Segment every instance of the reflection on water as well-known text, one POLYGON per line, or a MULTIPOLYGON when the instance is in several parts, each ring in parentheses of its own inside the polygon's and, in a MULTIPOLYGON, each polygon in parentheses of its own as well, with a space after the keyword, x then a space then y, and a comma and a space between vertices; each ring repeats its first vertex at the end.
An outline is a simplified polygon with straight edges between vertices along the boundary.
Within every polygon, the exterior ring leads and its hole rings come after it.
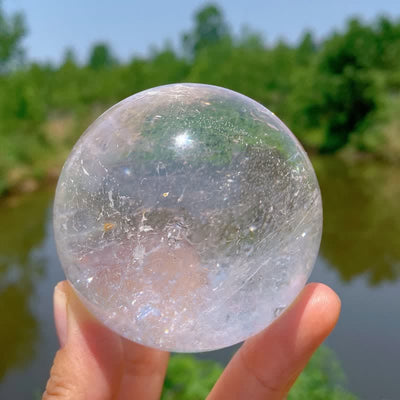
POLYGON ((372 163, 365 163, 351 166, 336 158, 314 159, 322 193, 324 208, 324 230, 321 251, 323 255, 339 273, 342 280, 349 281, 358 275, 365 275, 371 285, 377 285, 387 281, 393 281, 400 278, 400 180, 399 175, 400 169, 392 166, 384 166, 372 163))
POLYGON ((35 256, 35 249, 39 248, 44 239, 45 233, 45 219, 48 197, 45 193, 41 193, 21 199, 17 207, 8 207, 3 204, 0 210, 0 219, 1 223, 0 234, 0 314, 1 318, 0 341, 1 354, 5 354, 5 357, 0 357, 0 378, 2 378, 10 368, 20 367, 29 362, 34 356, 36 342, 38 338, 38 322, 33 315, 30 306, 31 298, 34 292, 35 282, 43 276, 44 267, 39 258, 35 256))
POLYGON ((47 378, 51 358, 57 346, 52 319, 52 288, 55 282, 63 277, 57 262, 51 229, 49 204, 53 196, 53 189, 43 191, 16 199, 8 199, 0 204, 0 368, 0 398, 27 399, 42 388, 47 378))
POLYGON ((0 379, 6 374, 7 370, 13 367, 21 367, 32 359, 34 352, 35 343, 38 335, 37 322, 31 313, 28 306, 29 295, 32 291, 21 285, 15 284, 11 284, 1 289, 0 296, 0 305, 1 325, 6 328, 0 330, 0 338, 2 350, 1 354, 6 354, 6 357, 0 357, 0 379))
MULTIPOLYGON (((337 159, 324 157, 313 160, 319 178, 324 204, 324 234, 321 247, 321 255, 312 278, 332 285, 341 295, 343 302, 343 312, 338 327, 328 342, 337 352, 351 381, 351 390, 368 400, 368 393, 374 393, 390 399, 397 395, 398 372, 395 363, 399 348, 400 324, 393 321, 393 313, 400 301, 400 295, 395 299, 400 282, 400 201, 399 168, 370 164, 350 166, 337 159), (374 362, 369 363, 366 371, 366 353, 374 355, 374 362), (369 388, 365 378, 367 372, 375 377, 369 388)), ((55 283, 63 277, 56 253, 51 226, 51 204, 53 193, 52 189, 0 203, 0 398, 28 399, 44 386, 57 344, 53 326, 52 307, 52 291, 55 283)), ((223 361, 231 354, 232 350, 215 351, 211 356, 223 361)))

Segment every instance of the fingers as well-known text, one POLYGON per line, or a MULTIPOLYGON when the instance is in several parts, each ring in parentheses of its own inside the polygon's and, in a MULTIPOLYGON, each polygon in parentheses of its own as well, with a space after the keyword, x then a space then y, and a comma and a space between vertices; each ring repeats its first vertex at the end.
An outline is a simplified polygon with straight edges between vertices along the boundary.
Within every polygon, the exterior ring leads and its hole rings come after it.
POLYGON ((124 374, 120 386, 118 400, 143 399, 159 399, 161 394, 162 389, 169 358, 169 353, 162 351, 149 348, 122 338, 122 343, 124 355, 124 374))
POLYGON ((67 306, 66 291, 68 288, 66 282, 59 282, 54 290, 53 301, 54 305, 53 307, 55 324, 60 346, 61 348, 65 345, 67 338, 67 306))
POLYGON ((282 400, 286 395, 296 379, 307 363, 313 353, 329 334, 337 322, 340 310, 340 301, 337 295, 329 288, 322 284, 308 284, 292 306, 277 320, 262 332, 246 341, 230 362, 210 394, 208 400, 234 399, 271 400, 282 400))
POLYGON ((109 400, 118 388, 122 371, 122 349, 120 338, 97 321, 83 306, 67 282, 62 282, 57 285, 54 293, 55 315, 56 326, 62 348, 57 352, 43 398, 45 400, 79 400, 83 399, 104 400, 109 400))
POLYGON ((161 392, 163 380, 168 359, 168 353, 157 351, 134 343, 124 339, 101 324, 86 310, 67 282, 62 282, 57 285, 54 295, 54 308, 56 327, 62 348, 57 352, 43 398, 45 400, 80 400, 85 399, 96 400, 117 399, 121 400, 134 398, 138 400, 144 399, 152 400, 158 399, 161 392))

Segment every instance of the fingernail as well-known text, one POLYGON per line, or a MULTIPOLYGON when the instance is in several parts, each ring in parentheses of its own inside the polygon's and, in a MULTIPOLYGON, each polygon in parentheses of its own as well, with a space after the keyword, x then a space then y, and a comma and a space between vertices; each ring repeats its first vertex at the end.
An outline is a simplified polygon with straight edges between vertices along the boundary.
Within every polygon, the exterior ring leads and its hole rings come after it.
POLYGON ((60 282, 55 288, 54 293, 54 312, 55 324, 58 337, 61 347, 63 347, 67 340, 67 299, 65 291, 63 290, 64 282, 60 282))

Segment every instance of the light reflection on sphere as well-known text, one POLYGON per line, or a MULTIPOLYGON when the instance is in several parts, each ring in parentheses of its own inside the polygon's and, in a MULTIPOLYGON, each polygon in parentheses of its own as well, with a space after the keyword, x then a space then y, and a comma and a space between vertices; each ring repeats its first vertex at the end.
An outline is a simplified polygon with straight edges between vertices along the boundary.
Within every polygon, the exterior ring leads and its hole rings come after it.
POLYGON ((58 183, 54 207, 54 226, 58 251, 66 276, 90 311, 107 326, 127 338, 145 345, 166 350, 191 352, 217 349, 237 343, 258 332, 274 320, 302 289, 313 267, 319 247, 322 225, 322 209, 319 187, 309 159, 293 135, 275 115, 253 100, 232 91, 214 86, 194 84, 174 84, 150 89, 125 99, 108 110, 91 125, 76 144, 65 164, 58 183))

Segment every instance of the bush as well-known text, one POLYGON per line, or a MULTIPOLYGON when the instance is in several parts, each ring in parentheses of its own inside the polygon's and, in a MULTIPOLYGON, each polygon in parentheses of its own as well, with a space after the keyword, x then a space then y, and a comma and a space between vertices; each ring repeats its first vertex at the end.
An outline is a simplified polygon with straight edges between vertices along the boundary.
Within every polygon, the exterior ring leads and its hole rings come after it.
MULTIPOLYGON (((221 365, 213 361, 209 361, 199 360, 192 356, 188 355, 173 355, 170 360, 165 381, 161 399, 164 400, 201 400, 205 399, 219 377, 223 369, 221 365)), ((288 400, 356 400, 357 398, 343 388, 345 378, 342 370, 332 351, 325 347, 321 347, 315 354, 305 369, 296 382, 289 394, 288 400)))

